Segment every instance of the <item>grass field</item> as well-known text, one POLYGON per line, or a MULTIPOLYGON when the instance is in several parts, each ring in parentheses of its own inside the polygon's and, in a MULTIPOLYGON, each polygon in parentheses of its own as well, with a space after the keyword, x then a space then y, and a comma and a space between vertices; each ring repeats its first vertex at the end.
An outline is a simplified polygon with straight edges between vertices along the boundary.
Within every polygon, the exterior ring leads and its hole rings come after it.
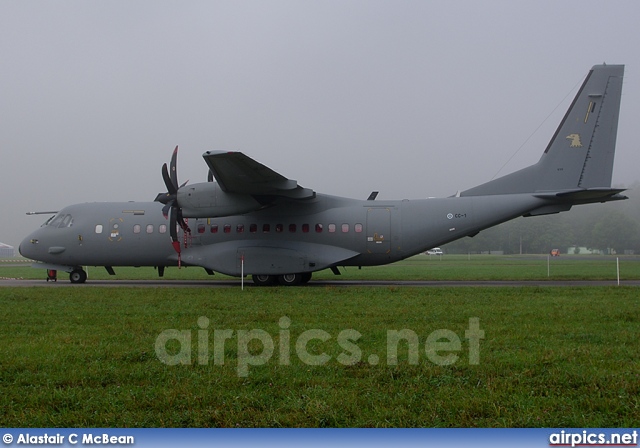
MULTIPOLYGON (((0 422, 1 426, 64 427, 325 427, 411 427, 415 426, 498 427, 601 427, 637 426, 640 418, 640 298, 636 287, 534 288, 466 288, 357 287, 212 289, 192 288, 43 288, 0 288, 0 422), (398 343, 397 360, 388 344, 390 331, 403 330, 417 337, 419 350, 405 340, 398 343), (480 339, 477 363, 472 359, 473 341, 465 336, 476 317, 485 336, 480 339), (191 337, 190 345, 172 338, 157 346, 160 336, 173 329, 191 337), (356 341, 351 331, 351 346, 340 339, 346 329, 362 334, 356 341), (169 365, 160 361, 159 353, 166 361, 181 358, 186 364, 169 365), (429 337, 435 335, 448 346, 435 347, 429 337), (443 366, 440 357, 455 356, 453 364, 443 366), (304 336, 315 335, 305 346, 304 336), (419 356, 416 364, 409 354, 419 356)), ((433 267, 447 262, 431 260, 433 267)), ((494 268, 478 269, 488 275, 494 268)))

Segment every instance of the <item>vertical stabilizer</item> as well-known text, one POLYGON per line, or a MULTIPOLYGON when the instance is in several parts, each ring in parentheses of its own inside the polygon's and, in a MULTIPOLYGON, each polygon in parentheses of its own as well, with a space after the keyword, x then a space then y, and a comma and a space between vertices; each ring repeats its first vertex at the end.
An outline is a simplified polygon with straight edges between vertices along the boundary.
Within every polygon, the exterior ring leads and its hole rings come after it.
POLYGON ((620 65, 597 65, 591 70, 554 136, 551 140, 540 161, 540 179, 539 190, 558 190, 574 188, 587 188, 610 187, 613 167, 624 66, 620 65))
POLYGON ((529 167, 463 192, 461 196, 469 196, 516 193, 559 192, 568 190, 608 188, 611 184, 624 66, 620 65, 596 65, 590 71, 538 163, 529 167))

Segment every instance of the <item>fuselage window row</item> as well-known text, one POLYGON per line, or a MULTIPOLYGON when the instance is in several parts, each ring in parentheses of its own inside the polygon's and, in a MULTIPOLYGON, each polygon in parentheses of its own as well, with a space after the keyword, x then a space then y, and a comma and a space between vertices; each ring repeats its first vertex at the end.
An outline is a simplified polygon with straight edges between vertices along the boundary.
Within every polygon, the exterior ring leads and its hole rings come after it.
MULTIPOLYGON (((329 233, 337 233, 337 224, 331 223, 326 226, 329 233)), ((340 227, 341 233, 349 233, 351 226, 347 223, 343 223, 340 227)), ((325 227, 322 223, 318 223, 313 226, 316 233, 322 233, 325 227)), ((132 228, 133 234, 140 234, 142 230, 142 225, 136 223, 132 228)), ((290 224, 286 227, 289 233, 296 233, 298 229, 297 224, 290 224)), ((206 224, 197 224, 197 233, 202 234, 206 233, 206 224)), ((355 233, 363 233, 363 225, 357 222, 353 227, 355 233)), ((223 224, 223 232, 227 234, 232 233, 232 224, 223 224)), ((210 233, 215 234, 219 231, 219 224, 213 224, 209 226, 210 233)), ((285 228, 284 224, 275 224, 275 233, 283 233, 285 228)), ((149 224, 144 227, 147 234, 153 234, 155 229, 153 224, 149 224)), ((249 229, 249 233, 258 233, 258 224, 250 224, 249 229)), ((262 229, 263 234, 271 232, 271 224, 263 224, 262 229)), ((245 229, 244 224, 236 224, 236 233, 244 233, 245 229)), ((300 226, 303 233, 310 233, 310 224, 303 224, 300 226)), ((162 234, 167 233, 167 225, 163 224, 158 227, 158 232, 162 234)), ((95 233, 100 235, 103 231, 104 225, 98 224, 95 227, 95 233)))
MULTIPOLYGON (((276 233, 284 233, 286 228, 290 234, 298 231, 298 224, 290 224, 286 226, 284 224, 278 223, 273 226, 276 233)), ((207 227, 204 223, 199 223, 196 228, 197 234, 202 234, 206 233, 207 227)), ((315 233, 322 233, 325 228, 324 224, 317 223, 313 226, 315 233)), ((340 227, 341 233, 349 233, 351 226, 347 223, 343 223, 340 227)), ((354 233, 363 233, 363 225, 357 222, 353 227, 354 233)), ((215 234, 219 232, 219 224, 210 224, 209 229, 210 233, 215 234)), ((336 233, 337 229, 337 224, 331 223, 326 226, 329 233, 336 233)), ((262 233, 270 233, 272 229, 272 224, 262 224, 262 233)), ((305 223, 300 226, 302 233, 309 233, 311 229, 310 224, 305 223)), ((222 227, 224 233, 232 233, 233 226, 230 224, 224 224, 222 227)), ((249 224, 249 233, 258 233, 259 226, 256 224, 249 224)), ((237 233, 245 233, 245 224, 237 224, 235 228, 237 233)))

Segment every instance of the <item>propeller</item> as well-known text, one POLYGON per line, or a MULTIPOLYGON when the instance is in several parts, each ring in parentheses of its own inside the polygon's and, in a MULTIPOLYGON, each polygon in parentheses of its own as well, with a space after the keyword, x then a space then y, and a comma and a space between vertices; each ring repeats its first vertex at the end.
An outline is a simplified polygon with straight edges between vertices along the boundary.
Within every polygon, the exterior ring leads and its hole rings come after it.
POLYGON ((163 216, 169 219, 169 227, 172 244, 179 256, 179 265, 180 263, 180 257, 181 249, 177 234, 178 223, 185 233, 190 233, 191 231, 182 215, 182 210, 179 205, 177 199, 178 189, 186 185, 188 181, 184 182, 182 185, 178 186, 177 173, 177 159, 178 145, 173 152, 170 163, 169 169, 166 163, 162 165, 162 176, 168 193, 162 193, 157 196, 155 200, 165 205, 162 210, 163 216))

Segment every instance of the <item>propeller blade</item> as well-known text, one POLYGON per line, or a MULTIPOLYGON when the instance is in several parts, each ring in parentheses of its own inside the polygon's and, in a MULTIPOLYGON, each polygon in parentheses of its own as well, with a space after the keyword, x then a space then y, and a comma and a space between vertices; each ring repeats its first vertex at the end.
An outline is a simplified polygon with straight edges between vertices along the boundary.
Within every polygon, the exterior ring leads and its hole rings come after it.
POLYGON ((166 188, 167 186, 168 195, 173 195, 177 194, 177 189, 175 185, 172 183, 171 175, 170 177, 168 170, 166 162, 162 167, 162 176, 165 183, 166 188))
POLYGON ((170 212, 170 221, 169 225, 170 235, 173 242, 177 242, 178 241, 177 230, 177 222, 176 224, 177 216, 177 212, 175 208, 171 207, 170 212))
POLYGON ((171 210, 171 203, 168 203, 163 207, 162 212, 162 213, 166 220, 168 218, 170 210, 171 210))
POLYGON ((191 231, 188 225, 184 219, 182 214, 182 210, 178 208, 177 219, 179 224, 185 233, 191 233, 191 231))
POLYGON ((178 212, 175 208, 171 207, 171 212, 169 215, 169 235, 171 235, 171 241, 176 249, 176 252, 180 253, 180 242, 178 239, 178 228, 176 222, 178 212))
POLYGON ((181 266, 181 245, 177 235, 177 223, 176 223, 178 212, 179 214, 179 209, 175 208, 176 207, 171 207, 170 216, 170 233, 172 241, 172 245, 174 249, 178 255, 178 268, 182 267, 181 266))
POLYGON ((177 200, 178 189, 186 185, 188 181, 178 187, 177 172, 177 158, 178 146, 175 147, 169 166, 165 163, 162 167, 162 176, 168 193, 158 195, 155 200, 166 205, 162 209, 162 213, 165 218, 169 217, 169 227, 172 244, 178 255, 178 267, 181 267, 181 245, 178 236, 178 232, 177 225, 179 224, 185 233, 191 232, 187 224, 182 215, 182 211, 177 200))
POLYGON ((177 174, 177 158, 178 146, 176 146, 172 155, 170 165, 170 176, 171 182, 175 190, 177 191, 178 187, 177 174))

